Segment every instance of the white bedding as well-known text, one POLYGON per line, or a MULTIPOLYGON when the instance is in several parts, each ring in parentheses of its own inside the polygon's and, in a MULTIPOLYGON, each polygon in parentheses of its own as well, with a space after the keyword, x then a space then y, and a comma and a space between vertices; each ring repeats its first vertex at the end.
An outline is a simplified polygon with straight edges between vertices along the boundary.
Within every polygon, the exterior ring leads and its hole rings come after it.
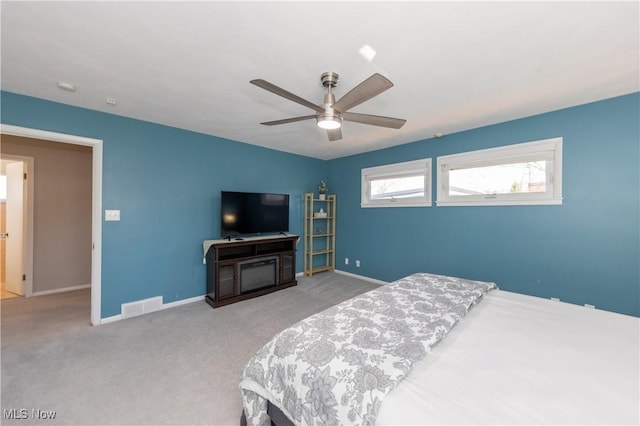
POLYGON ((633 317, 502 291, 492 291, 424 358, 420 361, 398 387, 385 398, 377 419, 378 425, 443 424, 640 424, 640 319, 633 317))
POLYGON ((416 273, 346 301, 297 323, 277 335, 250 359, 241 376, 240 387, 243 398, 244 414, 249 425, 264 425, 270 423, 267 407, 267 399, 297 425, 325 425, 374 424, 381 402, 408 373, 430 348, 446 337, 447 333, 489 292, 496 288, 495 283, 474 281, 459 278, 422 273, 416 273))

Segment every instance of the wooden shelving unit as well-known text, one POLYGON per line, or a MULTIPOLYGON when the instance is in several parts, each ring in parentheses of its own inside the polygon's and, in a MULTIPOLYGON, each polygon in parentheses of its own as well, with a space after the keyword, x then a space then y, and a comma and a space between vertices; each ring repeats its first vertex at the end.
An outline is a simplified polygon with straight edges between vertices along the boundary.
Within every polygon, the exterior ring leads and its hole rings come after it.
POLYGON ((306 193, 304 203, 305 203, 304 214, 304 275, 311 276, 315 273, 326 271, 333 271, 335 268, 335 243, 336 199, 336 195, 326 195, 325 199, 321 200, 312 193, 306 193), (321 208, 325 215, 320 212, 321 208))

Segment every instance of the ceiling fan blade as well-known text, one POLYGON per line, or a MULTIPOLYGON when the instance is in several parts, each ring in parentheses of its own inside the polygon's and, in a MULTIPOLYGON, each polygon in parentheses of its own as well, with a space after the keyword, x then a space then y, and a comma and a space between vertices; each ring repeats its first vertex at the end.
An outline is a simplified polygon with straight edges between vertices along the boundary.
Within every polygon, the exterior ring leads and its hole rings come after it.
POLYGON ((342 113, 374 97, 392 87, 393 87, 393 83, 385 77, 378 73, 376 73, 359 84, 332 105, 332 108, 342 113))
POLYGON ((324 108, 314 104, 300 97, 277 86, 262 79, 256 79, 250 81, 250 83, 285 98, 314 110, 321 113, 325 112, 324 108))
POLYGON ((284 124, 311 119, 316 118, 316 116, 314 115, 309 115, 307 116, 294 117, 292 118, 284 119, 260 123, 260 124, 270 126, 282 124, 284 124))
POLYGON ((407 121, 403 119, 375 115, 354 113, 347 112, 342 114, 342 118, 346 121, 357 122, 364 124, 397 129, 401 128, 407 121))
POLYGON ((342 133, 340 128, 336 128, 338 129, 331 129, 327 130, 327 134, 329 139, 329 141, 334 141, 342 139, 342 133))

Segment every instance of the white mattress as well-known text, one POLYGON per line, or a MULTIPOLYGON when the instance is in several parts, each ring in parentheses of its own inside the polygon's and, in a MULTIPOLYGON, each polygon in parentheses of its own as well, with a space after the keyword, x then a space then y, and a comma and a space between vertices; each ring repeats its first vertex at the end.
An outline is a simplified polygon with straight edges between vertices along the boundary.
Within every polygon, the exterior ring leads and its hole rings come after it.
POLYGON ((411 372, 383 401, 377 421, 380 425, 441 424, 599 424, 640 424, 640 319, 633 317, 498 290, 490 292, 411 372))

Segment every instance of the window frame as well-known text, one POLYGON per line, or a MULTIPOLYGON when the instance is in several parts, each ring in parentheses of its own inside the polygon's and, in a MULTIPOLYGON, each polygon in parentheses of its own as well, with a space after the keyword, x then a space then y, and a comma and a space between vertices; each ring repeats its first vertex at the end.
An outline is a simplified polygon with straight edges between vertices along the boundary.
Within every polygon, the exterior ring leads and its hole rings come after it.
POLYGON ((562 153, 563 137, 557 137, 548 139, 474 151, 470 151, 461 153, 437 157, 437 206, 472 206, 505 205, 559 205, 563 204, 562 187, 562 153), (546 192, 495 194, 449 195, 449 174, 450 170, 499 165, 512 164, 527 161, 546 161, 546 192))
POLYGON ((432 204, 432 174, 431 170, 432 158, 425 158, 422 159, 366 168, 361 169, 361 207, 366 208, 389 207, 430 207, 432 204), (372 180, 378 180, 388 178, 407 177, 410 176, 424 176, 424 195, 420 197, 381 199, 371 199, 370 197, 372 180))

